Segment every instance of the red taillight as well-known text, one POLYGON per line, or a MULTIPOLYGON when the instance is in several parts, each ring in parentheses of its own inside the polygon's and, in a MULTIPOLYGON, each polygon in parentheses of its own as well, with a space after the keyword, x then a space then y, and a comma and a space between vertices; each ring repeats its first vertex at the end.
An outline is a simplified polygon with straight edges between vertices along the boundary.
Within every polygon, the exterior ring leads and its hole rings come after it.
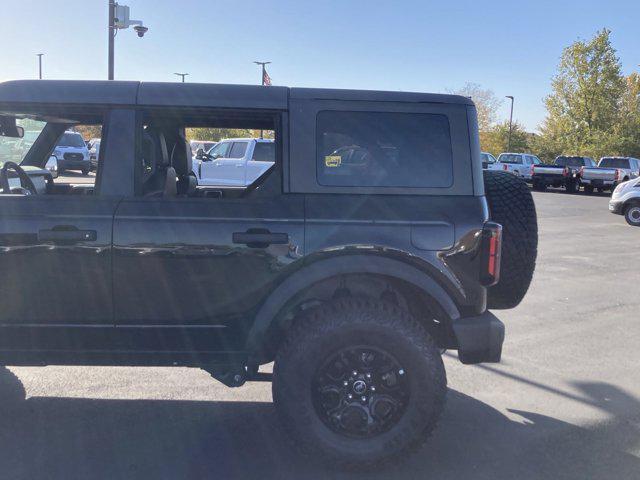
POLYGON ((615 175, 614 179, 616 180, 614 181, 618 181, 620 177, 620 170, 618 169, 616 169, 615 175))
POLYGON ((533 176, 535 172, 535 165, 532 165, 530 171, 531 176, 533 176))
POLYGON ((563 176, 565 177, 569 176, 569 168, 567 167, 566 166, 563 170, 563 176))
POLYGON ((508 171, 508 165, 504 164, 506 165, 503 165, 503 169, 504 171, 508 171))
POLYGON ((492 222, 486 222, 482 231, 481 262, 481 271, 480 280, 483 285, 490 286, 497 284, 500 276, 500 265, 502 237, 502 225, 492 222))
POLYGON ((578 175, 580 177, 582 177, 584 173, 584 166, 581 166, 579 170, 578 175))

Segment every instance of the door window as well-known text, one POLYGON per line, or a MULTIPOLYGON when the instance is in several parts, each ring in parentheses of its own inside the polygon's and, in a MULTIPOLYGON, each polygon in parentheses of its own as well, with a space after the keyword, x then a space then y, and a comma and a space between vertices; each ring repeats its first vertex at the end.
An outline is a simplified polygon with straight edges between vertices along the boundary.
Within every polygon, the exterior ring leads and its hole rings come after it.
POLYGON ((234 142, 229 152, 229 158, 238 159, 243 158, 246 152, 247 147, 248 143, 246 142, 234 142))

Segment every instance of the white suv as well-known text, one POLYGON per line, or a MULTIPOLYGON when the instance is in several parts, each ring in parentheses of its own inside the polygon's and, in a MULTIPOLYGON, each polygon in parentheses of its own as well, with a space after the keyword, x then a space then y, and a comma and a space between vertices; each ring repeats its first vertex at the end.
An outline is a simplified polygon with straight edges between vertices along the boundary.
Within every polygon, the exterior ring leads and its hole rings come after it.
POLYGON ((193 170, 197 177, 199 185, 207 186, 246 187, 250 185, 273 166, 275 162, 275 143, 272 139, 249 138, 239 138, 237 139, 225 139, 220 141, 205 154, 197 156, 193 163, 193 170))

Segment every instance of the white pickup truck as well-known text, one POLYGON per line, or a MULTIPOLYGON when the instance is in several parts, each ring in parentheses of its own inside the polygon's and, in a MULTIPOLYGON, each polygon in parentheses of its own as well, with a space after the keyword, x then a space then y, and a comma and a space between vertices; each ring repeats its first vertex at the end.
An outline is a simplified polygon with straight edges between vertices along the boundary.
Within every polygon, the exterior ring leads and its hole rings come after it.
POLYGON ((531 154, 515 153, 501 153, 496 162, 491 169, 507 171, 517 176, 519 176, 528 182, 532 182, 533 166, 542 163, 539 158, 531 154))
POLYGON ((583 168, 580 171, 580 182, 584 187, 586 193, 592 193, 596 187, 600 193, 606 190, 613 191, 618 184, 640 176, 640 160, 629 157, 602 157, 597 167, 583 168))
POLYGON ((207 186, 234 187, 246 187, 250 185, 273 166, 275 162, 275 143, 272 139, 249 138, 238 138, 234 139, 225 139, 220 141, 207 152, 198 154, 193 162, 193 170, 197 178, 198 185, 207 186))

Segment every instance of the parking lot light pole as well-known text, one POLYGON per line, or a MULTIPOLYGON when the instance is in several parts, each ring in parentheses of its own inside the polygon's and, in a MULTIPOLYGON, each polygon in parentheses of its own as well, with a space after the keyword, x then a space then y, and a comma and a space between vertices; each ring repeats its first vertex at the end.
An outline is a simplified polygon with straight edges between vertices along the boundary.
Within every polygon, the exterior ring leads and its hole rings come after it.
POLYGON ((184 83, 185 83, 185 77, 189 75, 189 73, 174 73, 174 75, 182 77, 181 78, 181 82, 184 83))
POLYGON ((508 152, 511 152, 511 147, 512 127, 513 112, 514 102, 514 97, 512 96, 506 96, 507 99, 508 97, 511 101, 511 106, 510 117, 509 126, 508 147, 508 152))
POLYGON ((42 79, 42 56, 45 54, 41 53, 37 53, 39 54, 35 54, 38 56, 39 72, 39 79, 42 79))

